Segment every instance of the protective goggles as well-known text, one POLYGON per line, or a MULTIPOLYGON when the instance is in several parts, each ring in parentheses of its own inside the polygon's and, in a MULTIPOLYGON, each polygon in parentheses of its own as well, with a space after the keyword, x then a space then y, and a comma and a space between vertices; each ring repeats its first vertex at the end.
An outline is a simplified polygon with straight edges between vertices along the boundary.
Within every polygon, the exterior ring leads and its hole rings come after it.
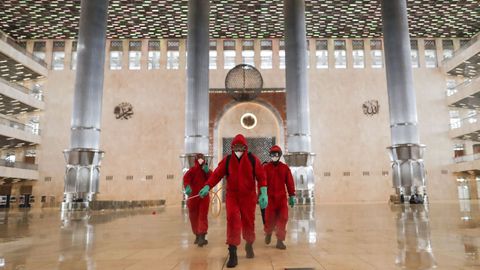
POLYGON ((246 150, 246 146, 245 145, 237 144, 238 145, 233 145, 232 148, 233 151, 244 151, 246 150))
POLYGON ((282 155, 281 152, 270 152, 269 155, 271 157, 280 157, 282 155))

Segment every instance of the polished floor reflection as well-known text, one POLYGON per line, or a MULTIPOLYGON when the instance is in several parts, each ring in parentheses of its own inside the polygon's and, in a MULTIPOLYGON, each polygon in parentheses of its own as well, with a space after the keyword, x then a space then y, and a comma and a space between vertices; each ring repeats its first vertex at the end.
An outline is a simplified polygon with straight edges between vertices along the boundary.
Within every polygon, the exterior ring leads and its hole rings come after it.
MULTIPOLYGON (((480 269, 480 204, 477 200, 446 203, 433 203, 427 208, 423 206, 376 204, 300 206, 290 210, 290 221, 288 225, 287 250, 278 250, 264 244, 260 216, 257 212, 257 240, 254 246, 256 255, 255 259, 246 259, 243 247, 239 248, 239 264, 236 269, 272 269, 309 268, 325 270, 400 269, 480 269)), ((89 215, 76 214, 67 218, 61 216, 57 210, 0 211, 0 269, 116 269, 223 269, 228 254, 225 243, 225 216, 223 212, 218 218, 210 217, 209 245, 200 249, 194 245, 186 213, 178 207, 166 207, 161 209, 145 209, 129 211, 112 211, 96 212, 89 215)))

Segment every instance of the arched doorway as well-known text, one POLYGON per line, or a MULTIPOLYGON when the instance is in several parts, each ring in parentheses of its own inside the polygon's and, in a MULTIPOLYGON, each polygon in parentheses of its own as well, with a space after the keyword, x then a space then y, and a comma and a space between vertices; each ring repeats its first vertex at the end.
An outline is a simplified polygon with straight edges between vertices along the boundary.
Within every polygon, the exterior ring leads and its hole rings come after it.
POLYGON ((224 110, 215 120, 214 131, 214 141, 213 146, 214 162, 215 166, 223 157, 225 153, 229 153, 229 144, 234 136, 240 133, 244 135, 249 142, 249 150, 258 156, 261 160, 265 161, 268 156, 268 149, 270 145, 277 144, 284 147, 284 126, 279 113, 267 103, 254 102, 236 103, 229 104, 224 110))
MULTIPOLYGON (((219 161, 225 156, 231 153, 230 148, 231 142, 234 136, 240 133, 246 137, 248 143, 249 151, 255 154, 262 161, 268 161, 268 149, 275 144, 280 145, 283 149, 285 140, 284 137, 284 127, 282 119, 277 110, 268 103, 262 103, 258 101, 239 103, 233 102, 228 104, 215 120, 213 136, 214 137, 213 150, 213 158, 214 166, 217 166, 219 161)), ((224 202, 224 190, 221 197, 224 202)))

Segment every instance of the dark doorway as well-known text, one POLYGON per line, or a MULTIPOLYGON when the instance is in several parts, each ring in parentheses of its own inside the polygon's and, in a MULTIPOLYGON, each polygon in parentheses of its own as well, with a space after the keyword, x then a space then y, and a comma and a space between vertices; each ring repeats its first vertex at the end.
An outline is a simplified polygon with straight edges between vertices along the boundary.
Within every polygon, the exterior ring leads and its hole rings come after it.
MULTIPOLYGON (((269 150, 276 142, 276 137, 246 137, 247 142, 249 151, 258 157, 262 163, 269 161, 269 150)), ((223 138, 223 145, 222 143, 223 148, 222 152, 224 157, 231 154, 231 144, 234 138, 223 138)))
POLYGON ((29 185, 27 186, 21 186, 20 189, 20 200, 19 207, 22 208, 30 208, 33 201, 32 198, 33 200, 32 194, 33 186, 29 185))

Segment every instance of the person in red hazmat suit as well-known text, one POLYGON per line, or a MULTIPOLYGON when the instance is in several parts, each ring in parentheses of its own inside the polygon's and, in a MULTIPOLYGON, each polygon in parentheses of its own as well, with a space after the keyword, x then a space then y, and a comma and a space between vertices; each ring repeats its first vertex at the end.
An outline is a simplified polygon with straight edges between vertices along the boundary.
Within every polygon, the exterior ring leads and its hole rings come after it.
POLYGON ((282 156, 282 149, 276 145, 270 149, 270 156, 272 161, 266 164, 264 168, 267 180, 269 202, 265 212, 265 221, 264 230, 266 234, 265 239, 265 243, 268 245, 271 241, 272 233, 275 229, 277 240, 276 248, 281 249, 287 249, 284 243, 286 235, 286 226, 288 219, 287 192, 288 192, 288 203, 292 208, 295 203, 295 189, 293 177, 289 167, 280 161, 280 157, 282 156))
POLYGON ((258 201, 261 208, 266 208, 268 204, 267 190, 264 170, 259 159, 254 155, 248 152, 248 148, 246 140, 243 135, 237 134, 233 140, 231 146, 232 154, 224 158, 218 165, 206 184, 199 193, 201 197, 206 197, 211 189, 226 175, 226 205, 227 227, 227 241, 229 253, 229 258, 227 264, 227 268, 234 268, 238 263, 237 252, 237 247, 241 241, 241 233, 245 242, 246 258, 254 258, 253 245, 255 238, 254 226, 257 197, 255 178, 260 190, 258 201))
POLYGON ((204 186, 211 174, 203 154, 197 154, 195 158, 195 165, 186 172, 183 183, 186 195, 189 197, 187 203, 192 230, 196 237, 194 243, 201 247, 209 243, 205 238, 208 230, 208 214, 210 199, 209 197, 201 198, 197 195, 203 186, 204 186))

